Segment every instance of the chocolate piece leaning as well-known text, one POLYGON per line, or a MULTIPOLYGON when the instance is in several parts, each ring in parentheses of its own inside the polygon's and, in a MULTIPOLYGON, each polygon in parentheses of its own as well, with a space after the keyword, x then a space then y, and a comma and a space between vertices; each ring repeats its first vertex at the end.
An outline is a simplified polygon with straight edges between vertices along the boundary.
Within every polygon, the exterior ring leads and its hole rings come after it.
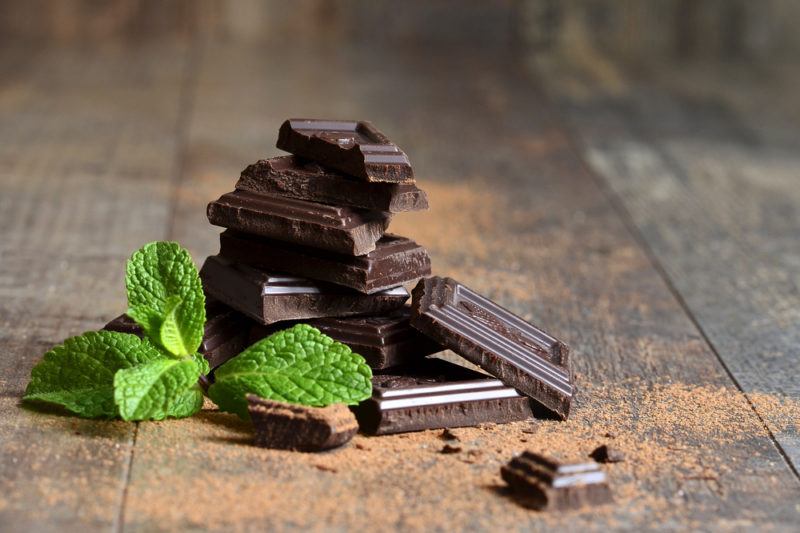
POLYGON ((352 208, 333 206, 241 190, 225 194, 207 206, 207 217, 212 224, 266 237, 349 255, 364 255, 374 250, 376 241, 382 236, 389 224, 390 218, 389 213, 358 210, 352 208))
MULTIPOLYGON (((335 340, 347 345, 355 352, 364 357, 368 365, 374 370, 380 370, 401 365, 411 365, 424 361, 425 356, 441 351, 443 348, 420 333, 409 325, 410 309, 406 305, 400 309, 383 315, 373 315, 366 317, 351 317, 343 318, 337 317, 312 319, 305 322, 318 329, 335 340)), ((251 331, 250 342, 255 342, 268 336, 276 331, 274 326, 255 325, 251 331)))
POLYGON ((323 167, 317 163, 294 156, 282 156, 260 161, 247 167, 242 173, 236 185, 236 189, 246 190, 257 193, 263 193, 334 205, 346 206, 376 211, 381 211, 393 213, 425 210, 429 208, 426 193, 412 184, 378 183, 367 182, 323 167))
POLYGON ((241 263, 345 286, 366 294, 371 294, 417 280, 431 273, 431 261, 425 249, 410 239, 393 235, 385 235, 377 241, 375 250, 365 255, 355 257, 282 242, 226 229, 220 236, 220 255, 241 263))
POLYGON ((252 394, 247 394, 248 410, 255 429, 255 444, 262 447, 312 452, 325 450, 341 446, 351 440, 358 430, 358 424, 351 411, 343 404, 336 404, 321 408, 286 403, 264 399, 252 394))
POLYGON ((413 291, 411 325, 434 340, 490 373, 507 385, 514 387, 563 419, 568 416, 574 391, 569 363, 569 350, 567 345, 527 322, 450 278, 432 277, 420 281, 413 291))
POLYGON ((378 435, 452 427, 474 426, 485 422, 502 423, 531 419, 533 415, 529 399, 496 379, 439 359, 425 359, 419 363, 391 374, 373 375, 373 396, 353 408, 362 432, 373 435, 378 435))
POLYGON ((207 293, 231 307, 262 324, 270 324, 282 321, 335 316, 348 316, 383 313, 402 307, 409 295, 403 286, 368 295, 335 285, 316 282, 302 278, 274 273, 234 262, 220 256, 209 256, 200 271, 200 276, 207 293))
POLYGON ((555 460, 532 452, 526 451, 501 468, 501 476, 513 490, 515 498, 524 506, 539 510, 569 510, 591 505, 602 505, 613 501, 606 475, 595 462, 572 464, 562 464, 555 460))
POLYGON ((414 183, 413 170, 405 153, 369 122, 305 119, 288 119, 280 127, 277 148, 316 162, 322 165, 370 182, 414 183))

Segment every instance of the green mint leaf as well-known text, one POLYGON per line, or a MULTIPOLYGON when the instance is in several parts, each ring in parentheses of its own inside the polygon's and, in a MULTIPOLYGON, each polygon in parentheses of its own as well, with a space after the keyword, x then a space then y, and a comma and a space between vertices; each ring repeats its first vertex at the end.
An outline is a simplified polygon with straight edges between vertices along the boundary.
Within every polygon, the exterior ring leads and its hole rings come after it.
POLYGON ((183 418, 191 416, 200 411, 203 405, 203 392, 200 385, 196 384, 185 390, 169 407, 166 413, 168 417, 179 418, 183 418))
POLYGON ((362 357, 343 344, 337 342, 309 325, 300 324, 263 339, 215 370, 215 382, 209 389, 209 396, 222 410, 235 413, 247 419, 247 402, 244 395, 251 393, 270 399, 313 406, 325 406, 334 403, 354 404, 371 396, 371 370, 362 357))
POLYGON ((191 356, 198 365, 199 366, 201 375, 208 375, 210 372, 210 365, 207 359, 200 353, 196 353, 191 356))
POLYGON ((121 417, 125 420, 162 420, 175 411, 187 417, 185 406, 187 402, 186 391, 196 385, 200 374, 200 368, 192 358, 181 359, 163 358, 136 367, 119 370, 114 377, 114 399, 121 417))
POLYGON ((188 252, 175 242, 154 242, 145 245, 131 256, 127 264, 126 279, 129 307, 127 314, 142 326, 147 336, 177 357, 189 355, 197 351, 202 340, 205 320, 205 298, 197 270, 188 252))
POLYGON ((89 418, 117 416, 117 411, 114 401, 114 376, 118 371, 164 357, 152 344, 134 335, 108 331, 90 332, 65 340, 63 344, 55 347, 45 354, 43 360, 34 367, 24 396, 25 400, 57 404, 78 415, 89 418))

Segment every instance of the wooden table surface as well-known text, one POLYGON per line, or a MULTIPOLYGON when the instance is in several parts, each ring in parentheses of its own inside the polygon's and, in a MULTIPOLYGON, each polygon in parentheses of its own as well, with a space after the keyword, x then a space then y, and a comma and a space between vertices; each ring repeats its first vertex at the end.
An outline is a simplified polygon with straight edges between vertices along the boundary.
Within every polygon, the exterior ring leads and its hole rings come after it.
POLYGON ((797 73, 787 68, 758 73, 665 72, 634 78, 610 67, 564 71, 555 65, 472 50, 312 46, 219 44, 0 48, 0 525, 1 531, 129 531, 310 529, 513 530, 561 528, 616 529, 734 529, 795 530, 800 522, 800 289, 800 100, 796 97, 797 73), (437 274, 454 276, 565 339, 572 347, 580 392, 570 421, 513 424, 464 431, 462 454, 442 455, 440 431, 381 438, 359 437, 345 449, 319 455, 260 450, 248 445, 249 427, 209 407, 193 419, 140 424, 83 420, 19 406, 32 367, 46 350, 71 335, 97 328, 125 309, 124 262, 131 252, 149 240, 174 239, 189 248, 197 262, 216 252, 218 231, 205 219, 205 204, 232 188, 241 168, 260 158, 277 155, 274 145, 279 124, 290 116, 358 117, 373 120, 411 155, 421 187, 429 191, 431 212, 398 215, 391 228, 428 246, 437 274), (526 511, 507 496, 498 467, 523 448, 541 449, 560 456, 584 455, 604 441, 624 450, 628 461, 607 467, 617 503, 609 508, 557 515, 526 511))

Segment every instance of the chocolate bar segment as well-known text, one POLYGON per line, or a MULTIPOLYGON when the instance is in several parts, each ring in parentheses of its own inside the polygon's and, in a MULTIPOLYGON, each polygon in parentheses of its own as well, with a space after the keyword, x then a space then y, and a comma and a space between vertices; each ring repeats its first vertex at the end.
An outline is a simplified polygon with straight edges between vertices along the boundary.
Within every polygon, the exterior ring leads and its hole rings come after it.
POLYGON ((401 307, 408 298, 408 293, 402 286, 370 295, 366 295, 340 286, 316 282, 302 278, 275 273, 233 262, 220 256, 209 256, 199 273, 206 292, 227 305, 262 324, 270 324, 282 321, 335 316, 348 316, 388 312, 401 307))
POLYGON ((353 408, 363 433, 378 435, 451 427, 473 426, 485 422, 501 423, 531 419, 533 416, 529 399, 510 387, 505 386, 498 380, 445 361, 436 359, 426 359, 404 370, 400 373, 373 375, 373 396, 353 408))
POLYGON ((417 280, 431 273, 431 261, 425 249, 409 239, 392 235, 384 235, 376 244, 376 250, 362 256, 349 256, 264 238, 227 229, 220 237, 221 248, 220 255, 237 262, 345 286, 366 294, 371 294, 417 280))
POLYGON ((606 475, 595 462, 571 464, 562 464, 555 460, 532 452, 526 451, 501 468, 501 476, 511 487, 517 500, 524 506, 539 510, 570 510, 592 505, 602 505, 613 501, 606 475))
POLYGON ((355 177, 371 182, 413 183, 413 170, 405 153, 369 122, 304 119, 289 119, 283 123, 279 131, 278 148, 355 177))
POLYGON ((247 394, 248 410, 255 429, 255 444, 262 447, 312 452, 321 451, 341 446, 351 440, 358 430, 358 424, 352 412, 343 404, 336 404, 321 408, 286 403, 264 399, 252 394, 247 394))
POLYGON ((563 419, 567 419, 574 391, 569 363, 569 351, 567 345, 527 322, 450 278, 432 277, 420 281, 413 291, 411 324, 427 336, 484 369, 507 385, 515 387, 563 419))
POLYGON ((236 189, 288 197, 320 203, 395 213, 429 209, 426 193, 412 184, 374 183, 364 181, 323 167, 317 163, 294 156, 282 156, 260 161, 247 167, 242 173, 236 185, 236 189))
POLYGON ((281 240, 349 255, 364 255, 374 250, 376 241, 382 236, 389 224, 390 218, 389 213, 364 211, 346 207, 330 206, 318 203, 251 192, 242 189, 226 194, 208 205, 207 216, 212 224, 274 239, 281 240))

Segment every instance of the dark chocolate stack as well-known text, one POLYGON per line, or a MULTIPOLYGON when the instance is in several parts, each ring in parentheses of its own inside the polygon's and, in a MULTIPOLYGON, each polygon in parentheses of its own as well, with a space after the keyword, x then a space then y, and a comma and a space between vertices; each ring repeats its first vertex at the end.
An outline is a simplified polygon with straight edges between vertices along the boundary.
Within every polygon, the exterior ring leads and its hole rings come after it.
POLYGON ((428 209, 425 193, 416 187, 411 166, 406 155, 368 122, 346 121, 290 120, 281 125, 277 147, 294 154, 256 162, 243 171, 234 190, 209 204, 207 214, 211 223, 226 228, 220 237, 220 254, 207 258, 200 273, 207 294, 261 324, 251 332, 251 342, 287 326, 287 322, 303 320, 361 353, 376 372, 442 349, 409 326, 406 285, 431 274, 430 258, 424 248, 407 238, 385 233, 393 213, 428 209))

